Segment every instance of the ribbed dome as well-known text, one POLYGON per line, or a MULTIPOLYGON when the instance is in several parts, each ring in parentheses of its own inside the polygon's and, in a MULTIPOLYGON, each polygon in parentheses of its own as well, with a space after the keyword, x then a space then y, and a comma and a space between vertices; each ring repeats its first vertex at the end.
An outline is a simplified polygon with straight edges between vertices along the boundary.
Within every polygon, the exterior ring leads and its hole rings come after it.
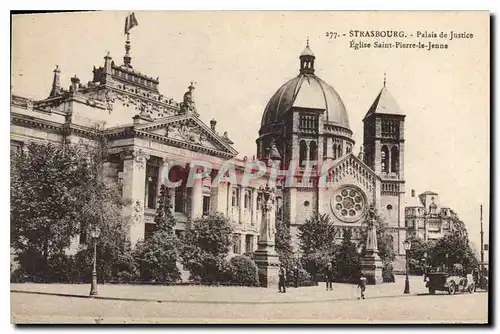
POLYGON ((265 109, 262 120, 262 126, 268 125, 281 121, 286 113, 293 107, 312 108, 325 110, 324 117, 324 122, 331 122, 339 126, 349 129, 349 124, 348 115, 345 106, 337 92, 323 80, 313 74, 301 74, 286 83, 272 96, 265 109))

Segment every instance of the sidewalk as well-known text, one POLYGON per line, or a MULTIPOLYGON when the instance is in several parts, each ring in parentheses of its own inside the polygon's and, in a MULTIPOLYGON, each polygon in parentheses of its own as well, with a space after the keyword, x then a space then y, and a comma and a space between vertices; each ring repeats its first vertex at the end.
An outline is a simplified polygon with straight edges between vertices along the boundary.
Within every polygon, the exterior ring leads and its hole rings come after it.
MULTIPOLYGON (((98 286, 99 299, 134 301, 144 301, 168 303, 207 303, 230 304, 260 304, 291 303, 309 303, 339 300, 348 300, 357 299, 358 291, 355 285, 334 282, 333 291, 325 291, 325 283, 320 283, 319 286, 295 288, 288 288, 286 294, 278 293, 275 288, 233 287, 222 286, 218 287, 208 286, 162 286, 140 285, 115 285, 107 284, 98 286)), ((57 295, 67 297, 88 298, 90 284, 11 284, 11 293, 29 293, 51 295, 57 295)), ((396 276, 396 282, 377 285, 369 285, 365 294, 367 299, 376 298, 384 298, 408 296, 403 294, 405 276, 396 276)), ((422 276, 410 277, 411 295, 424 294, 428 293, 422 276)))

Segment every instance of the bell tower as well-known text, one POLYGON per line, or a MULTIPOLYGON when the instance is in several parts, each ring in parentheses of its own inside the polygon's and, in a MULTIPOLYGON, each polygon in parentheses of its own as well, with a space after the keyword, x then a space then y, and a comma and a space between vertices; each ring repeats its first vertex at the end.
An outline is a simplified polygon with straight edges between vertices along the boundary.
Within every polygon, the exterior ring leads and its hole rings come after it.
POLYGON ((400 107, 388 91, 385 76, 383 86, 364 118, 364 136, 363 149, 364 162, 381 178, 380 187, 377 193, 377 201, 381 215, 392 230, 391 235, 395 252, 400 255, 404 254, 403 242, 406 238, 404 206, 405 183, 404 178, 404 133, 405 115, 400 107))

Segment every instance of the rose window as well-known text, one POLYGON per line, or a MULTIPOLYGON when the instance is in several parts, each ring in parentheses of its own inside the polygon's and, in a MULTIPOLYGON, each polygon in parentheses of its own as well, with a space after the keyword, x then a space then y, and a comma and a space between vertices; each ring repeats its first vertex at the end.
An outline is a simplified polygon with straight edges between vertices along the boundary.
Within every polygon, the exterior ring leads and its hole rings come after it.
POLYGON ((365 210, 366 206, 366 200, 365 196, 362 191, 353 187, 344 187, 336 192, 331 199, 331 206, 332 210, 336 217, 346 222, 353 222, 359 220, 362 216, 365 210))

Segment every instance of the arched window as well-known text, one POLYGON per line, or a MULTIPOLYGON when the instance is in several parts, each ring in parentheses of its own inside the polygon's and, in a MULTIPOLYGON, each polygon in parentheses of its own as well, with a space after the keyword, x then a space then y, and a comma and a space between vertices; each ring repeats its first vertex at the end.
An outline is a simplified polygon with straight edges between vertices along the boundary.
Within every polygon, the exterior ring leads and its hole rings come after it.
POLYGON ((395 173, 399 173, 399 151, 397 147, 395 146, 393 146, 391 150, 391 172, 395 173))
POLYGON ((310 153, 309 160, 313 161, 317 161, 318 156, 317 155, 317 146, 316 142, 312 141, 310 143, 310 153))
POLYGON ((337 158, 338 158, 342 157, 343 153, 342 155, 342 148, 341 144, 338 144, 337 147, 337 158))
POLYGON ((323 146, 323 157, 326 157, 327 155, 327 140, 329 139, 325 138, 324 137, 323 146))
POLYGON ((389 158, 389 151, 387 147, 387 146, 384 145, 382 148, 381 153, 381 171, 384 172, 388 172, 388 168, 389 168, 388 164, 389 158))
POLYGON ((303 166, 304 162, 304 161, 307 157, 307 146, 306 142, 302 140, 300 143, 299 154, 299 162, 300 166, 303 166))

